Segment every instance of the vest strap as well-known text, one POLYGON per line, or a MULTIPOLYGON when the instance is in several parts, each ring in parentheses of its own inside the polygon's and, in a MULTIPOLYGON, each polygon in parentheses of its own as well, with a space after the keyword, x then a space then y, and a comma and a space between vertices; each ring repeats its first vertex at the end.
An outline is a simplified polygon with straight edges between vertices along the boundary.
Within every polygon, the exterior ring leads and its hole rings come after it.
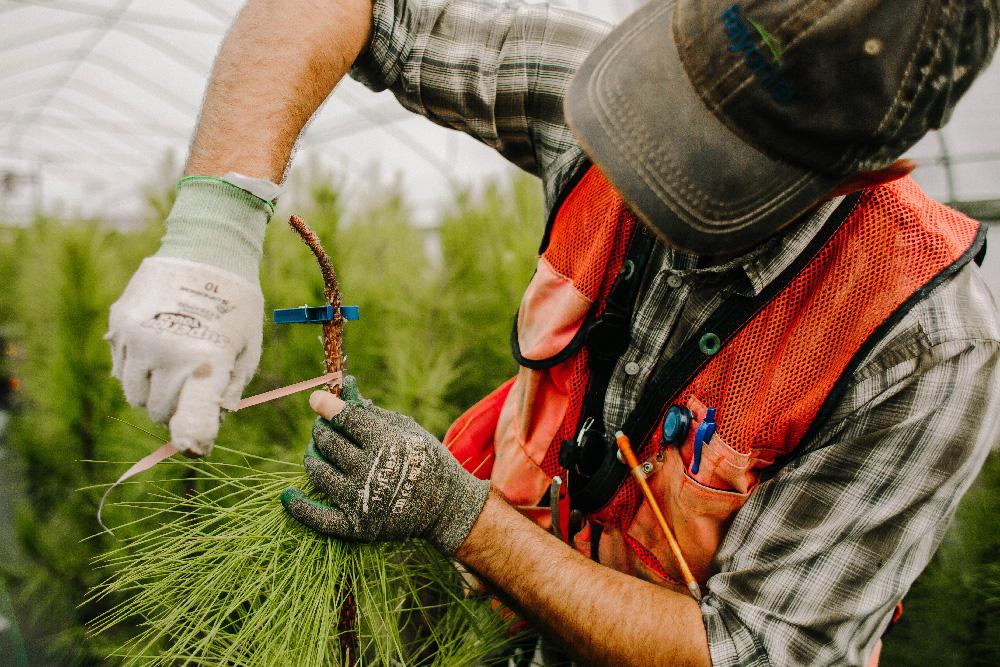
POLYGON ((590 475, 598 468, 608 452, 609 442, 601 427, 584 428, 585 424, 602 425, 606 394, 615 366, 630 344, 633 310, 643 283, 648 263, 656 244, 653 234, 643 225, 639 224, 630 244, 620 272, 605 302, 605 309, 587 329, 585 343, 587 348, 590 377, 577 428, 578 439, 563 441, 560 451, 560 465, 570 470, 571 478, 590 475))

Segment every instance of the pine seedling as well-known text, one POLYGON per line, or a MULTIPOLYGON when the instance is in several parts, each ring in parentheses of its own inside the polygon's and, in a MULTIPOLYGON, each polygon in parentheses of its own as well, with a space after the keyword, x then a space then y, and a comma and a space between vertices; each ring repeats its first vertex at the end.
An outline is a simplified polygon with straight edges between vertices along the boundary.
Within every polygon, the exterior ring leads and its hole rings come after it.
POLYGON ((421 540, 400 544, 354 545, 314 533, 289 518, 275 498, 287 486, 309 487, 301 466, 243 454, 244 463, 169 461, 163 465, 195 470, 208 481, 207 490, 188 497, 174 489, 182 474, 151 484, 146 499, 127 503, 147 530, 134 532, 122 545, 98 558, 98 564, 116 573, 93 591, 87 601, 124 598, 90 624, 96 634, 137 619, 140 631, 114 654, 128 664, 173 665, 304 665, 387 664, 478 665, 504 644, 506 627, 484 600, 465 598, 458 573, 451 564, 421 540), (356 627, 349 630, 356 647, 344 652, 341 611, 348 596, 355 600, 356 627))
MULTIPOLYGON (((243 458, 239 463, 168 461, 168 465, 194 470, 208 482, 200 493, 178 493, 170 478, 152 485, 145 499, 119 504, 136 511, 144 531, 134 531, 120 547, 100 557, 97 564, 115 573, 92 591, 87 602, 124 598, 89 625, 96 634, 127 623, 141 629, 114 654, 129 664, 176 665, 316 665, 380 664, 463 665, 482 664, 506 642, 507 626, 485 601, 465 597, 461 579, 452 564, 421 540, 400 544, 354 545, 314 533, 290 519, 276 499, 287 486, 311 489, 300 465, 237 452, 217 445, 217 449, 243 458)), ((326 372, 343 371, 341 297, 333 268, 314 232, 294 215, 289 222, 312 250, 322 270, 327 301, 334 306, 334 320, 323 325, 326 372)), ((327 387, 339 394, 339 384, 327 387)))

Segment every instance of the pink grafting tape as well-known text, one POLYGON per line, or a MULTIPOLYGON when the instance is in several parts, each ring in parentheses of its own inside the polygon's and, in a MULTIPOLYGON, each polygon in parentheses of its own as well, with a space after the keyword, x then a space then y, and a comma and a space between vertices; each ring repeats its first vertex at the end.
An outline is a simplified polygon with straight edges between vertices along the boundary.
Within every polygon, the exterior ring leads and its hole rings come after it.
POLYGON ((283 387, 252 396, 241 400, 237 406, 236 411, 251 407, 325 384, 338 385, 342 382, 342 372, 338 371, 283 387))
MULTIPOLYGON (((338 371, 252 396, 241 400, 234 411, 258 405, 325 384, 337 385, 342 382, 343 373, 338 371)), ((114 533, 102 522, 102 510, 108 495, 118 486, 130 478, 148 470, 164 460, 181 451, 168 442, 138 461, 130 467, 105 491, 100 500, 97 512, 97 520, 103 530, 110 534, 114 533)))

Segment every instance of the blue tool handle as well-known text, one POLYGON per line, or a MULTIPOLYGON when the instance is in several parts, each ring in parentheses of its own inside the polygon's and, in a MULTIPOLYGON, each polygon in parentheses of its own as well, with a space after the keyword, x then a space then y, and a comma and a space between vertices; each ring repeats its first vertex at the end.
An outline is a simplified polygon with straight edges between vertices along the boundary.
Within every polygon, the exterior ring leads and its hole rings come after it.
MULTIPOLYGON (((328 304, 323 306, 304 306, 293 308, 277 309, 273 310, 273 321, 277 324, 306 323, 321 323, 333 320, 334 314, 333 306, 328 304)), ((360 320, 359 306, 342 306, 339 311, 345 320, 352 321, 360 320)))
POLYGON ((277 309, 273 311, 273 321, 278 324, 303 323, 319 323, 329 321, 333 319, 333 307, 329 305, 315 307, 305 306, 293 308, 277 309))
POLYGON ((698 427, 696 431, 691 469, 691 474, 697 474, 699 471, 703 448, 705 442, 710 442, 716 428, 715 417, 715 408, 709 407, 706 411, 706 416, 698 427))

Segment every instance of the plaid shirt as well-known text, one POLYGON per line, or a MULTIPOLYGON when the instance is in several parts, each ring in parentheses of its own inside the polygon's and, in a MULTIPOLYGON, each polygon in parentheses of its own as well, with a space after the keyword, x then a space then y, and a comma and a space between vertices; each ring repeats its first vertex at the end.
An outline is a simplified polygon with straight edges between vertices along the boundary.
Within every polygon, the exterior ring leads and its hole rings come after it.
MULTIPOLYGON (((714 666, 864 664, 888 624, 891 613, 938 546, 959 502, 1000 433, 1000 315, 977 267, 970 264, 916 305, 872 351, 852 377, 835 410, 811 440, 802 443, 795 458, 761 482, 737 516, 721 544, 701 607, 714 666)), ((577 67, 609 28, 591 18, 545 5, 479 0, 375 0, 373 38, 352 69, 352 76, 375 90, 390 89, 406 108, 475 137, 542 180, 548 208, 585 158, 563 119, 562 98, 577 67)), ((696 258, 659 247, 635 316, 632 345, 621 360, 608 391, 605 416, 609 433, 619 426, 658 363, 672 354, 732 290, 756 294, 798 254, 832 210, 833 204, 750 254, 724 265, 699 270, 696 258)))

